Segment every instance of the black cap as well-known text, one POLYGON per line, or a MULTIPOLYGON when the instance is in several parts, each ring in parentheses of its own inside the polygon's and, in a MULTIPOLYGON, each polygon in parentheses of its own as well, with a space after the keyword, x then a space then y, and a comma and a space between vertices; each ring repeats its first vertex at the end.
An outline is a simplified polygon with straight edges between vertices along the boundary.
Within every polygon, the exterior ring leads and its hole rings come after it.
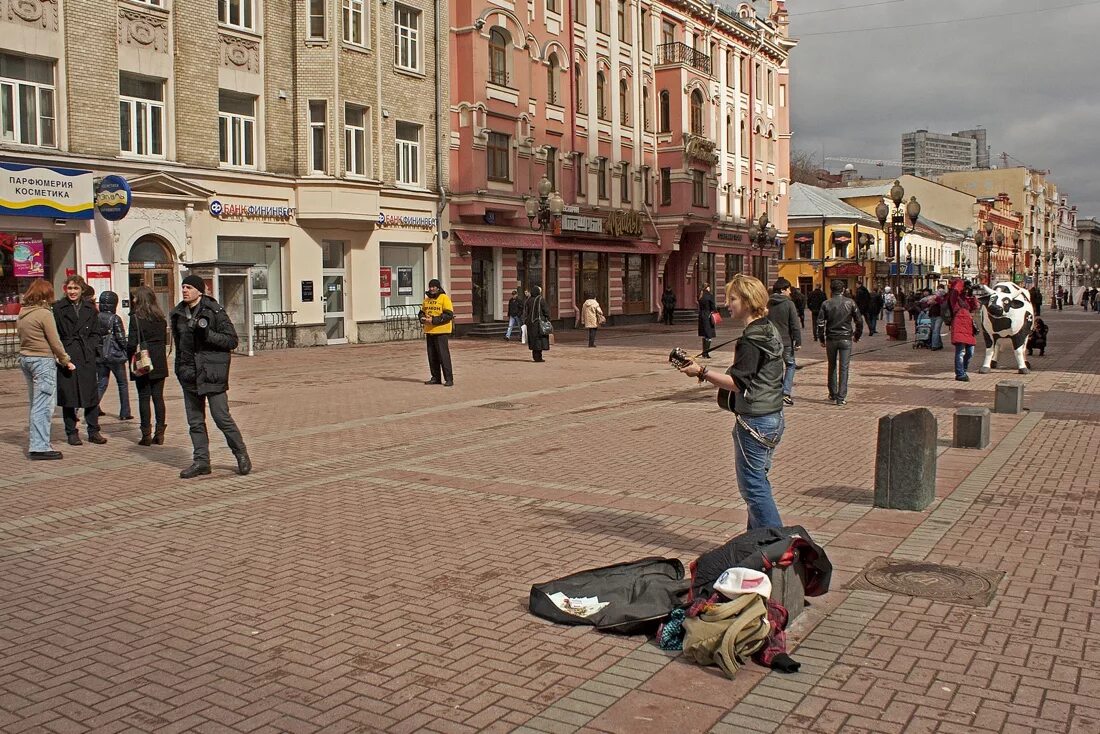
POLYGON ((778 293, 782 292, 782 291, 791 287, 790 281, 783 277, 779 277, 775 282, 773 286, 773 292, 778 293))
POLYGON ((201 293, 205 293, 205 282, 199 275, 191 274, 182 279, 182 284, 191 286, 201 293))

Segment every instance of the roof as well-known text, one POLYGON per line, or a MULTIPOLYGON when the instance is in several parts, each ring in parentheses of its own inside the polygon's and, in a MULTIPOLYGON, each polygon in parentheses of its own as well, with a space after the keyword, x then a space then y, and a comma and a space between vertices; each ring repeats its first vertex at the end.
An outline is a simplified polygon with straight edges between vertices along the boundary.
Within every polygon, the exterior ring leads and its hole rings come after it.
POLYGON ((834 218, 861 221, 877 224, 877 220, 864 212, 840 200, 833 192, 838 191, 846 191, 846 189, 824 189, 800 183, 796 183, 791 186, 788 219, 809 218, 834 218))

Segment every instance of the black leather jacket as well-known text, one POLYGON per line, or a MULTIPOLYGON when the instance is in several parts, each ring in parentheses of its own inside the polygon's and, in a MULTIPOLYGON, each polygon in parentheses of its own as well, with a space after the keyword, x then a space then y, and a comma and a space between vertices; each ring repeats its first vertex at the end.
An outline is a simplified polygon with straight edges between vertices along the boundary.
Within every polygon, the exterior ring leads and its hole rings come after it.
POLYGON ((170 313, 171 329, 176 347, 175 372, 184 389, 203 395, 227 392, 231 360, 231 352, 238 347, 238 337, 231 321, 222 306, 214 299, 204 294, 192 318, 186 303, 182 302, 170 313))
POLYGON ((818 340, 822 342, 827 340, 836 341, 850 340, 857 341, 862 337, 862 319, 854 301, 840 294, 836 294, 822 305, 819 316, 818 335, 818 340))

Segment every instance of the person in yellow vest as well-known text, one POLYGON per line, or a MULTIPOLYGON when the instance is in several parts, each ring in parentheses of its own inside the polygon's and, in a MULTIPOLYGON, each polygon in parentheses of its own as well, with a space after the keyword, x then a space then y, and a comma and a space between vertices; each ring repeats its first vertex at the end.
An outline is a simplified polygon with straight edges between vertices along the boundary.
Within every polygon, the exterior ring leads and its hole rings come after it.
POLYGON ((449 388, 454 385, 449 346, 449 336, 453 329, 453 305, 438 279, 431 279, 418 316, 426 334, 428 360, 432 378, 423 384, 430 385, 442 384, 449 388))

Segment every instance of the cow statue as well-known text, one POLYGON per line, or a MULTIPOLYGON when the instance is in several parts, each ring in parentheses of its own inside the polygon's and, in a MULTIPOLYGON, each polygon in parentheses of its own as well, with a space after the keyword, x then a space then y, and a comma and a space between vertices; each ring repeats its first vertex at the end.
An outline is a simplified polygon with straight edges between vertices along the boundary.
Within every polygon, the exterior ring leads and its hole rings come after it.
POLYGON ((1011 282, 1000 282, 992 288, 984 285, 976 286, 977 299, 981 305, 981 323, 985 346, 984 360, 979 372, 985 374, 996 368, 998 352, 1002 340, 1010 340, 1015 354, 1018 374, 1028 374, 1029 368, 1024 356, 1027 342, 1035 321, 1034 308, 1027 290, 1011 282))

